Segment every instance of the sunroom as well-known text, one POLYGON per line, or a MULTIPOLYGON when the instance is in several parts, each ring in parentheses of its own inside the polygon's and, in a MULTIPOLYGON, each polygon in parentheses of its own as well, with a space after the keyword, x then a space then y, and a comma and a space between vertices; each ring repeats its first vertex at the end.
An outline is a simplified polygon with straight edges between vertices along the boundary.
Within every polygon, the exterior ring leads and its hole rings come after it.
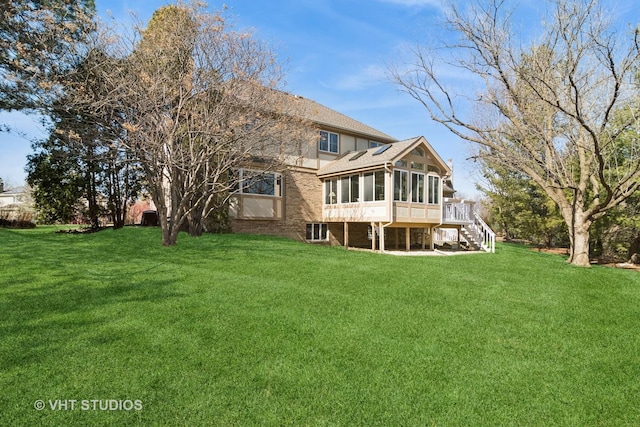
POLYGON ((426 236, 431 234, 433 228, 441 223, 443 196, 443 178, 451 174, 451 169, 435 152, 423 136, 365 150, 346 153, 320 170, 317 175, 323 180, 323 221, 332 225, 336 239, 346 246, 352 245, 384 249, 386 243, 402 244, 407 248, 416 243, 425 246, 426 236), (342 230, 336 228, 340 223, 342 230))

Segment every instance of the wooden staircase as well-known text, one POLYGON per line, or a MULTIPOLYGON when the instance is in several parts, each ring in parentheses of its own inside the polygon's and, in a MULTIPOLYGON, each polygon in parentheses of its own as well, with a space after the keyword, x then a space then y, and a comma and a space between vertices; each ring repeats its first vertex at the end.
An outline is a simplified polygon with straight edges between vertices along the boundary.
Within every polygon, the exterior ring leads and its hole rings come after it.
POLYGON ((444 203, 442 225, 435 230, 434 238, 436 242, 449 243, 466 242, 470 249, 475 250, 482 250, 486 252, 495 253, 495 232, 487 225, 474 208, 475 203, 457 199, 446 199, 444 203))

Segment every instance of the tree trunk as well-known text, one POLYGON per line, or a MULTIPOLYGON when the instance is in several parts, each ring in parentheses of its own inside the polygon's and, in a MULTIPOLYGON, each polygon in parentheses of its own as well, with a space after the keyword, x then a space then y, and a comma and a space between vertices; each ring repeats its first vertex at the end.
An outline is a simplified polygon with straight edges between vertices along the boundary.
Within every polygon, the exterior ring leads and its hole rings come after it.
POLYGON ((193 237, 197 237, 201 236, 204 232, 204 219, 202 214, 202 210, 199 207, 192 210, 187 216, 188 230, 188 234, 193 237))
POLYGON ((204 233, 204 229, 202 221, 188 221, 188 234, 192 237, 200 237, 204 233))
POLYGON ((172 246, 176 244, 177 242, 177 237, 178 231, 176 227, 170 226, 168 227, 163 227, 162 230, 162 242, 163 246, 172 246))
POLYGON ((174 231, 174 225, 167 215, 168 211, 167 207, 164 200, 164 194, 161 192, 156 192, 154 196, 157 201, 157 211, 158 219, 162 232, 162 246, 172 246, 176 244, 177 240, 177 230, 174 231))
POLYGON ((589 248, 589 240, 590 238, 589 227, 582 225, 578 227, 577 223, 570 234, 571 242, 570 255, 567 262, 573 265, 585 267, 590 267, 589 248))

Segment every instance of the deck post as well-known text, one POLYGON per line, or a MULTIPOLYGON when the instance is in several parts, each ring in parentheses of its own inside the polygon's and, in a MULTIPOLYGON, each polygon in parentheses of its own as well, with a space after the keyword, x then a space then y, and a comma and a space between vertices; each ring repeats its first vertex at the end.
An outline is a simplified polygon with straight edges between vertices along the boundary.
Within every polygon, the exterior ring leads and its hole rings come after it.
POLYGON ((408 253, 410 250, 410 227, 406 227, 405 230, 405 239, 406 237, 405 248, 408 253))
POLYGON ((457 245, 458 251, 461 247, 461 230, 462 226, 458 225, 457 228, 458 231, 457 236, 457 245))
POLYGON ((375 251, 376 249, 376 233, 375 222, 371 222, 370 227, 371 225, 371 239, 372 251, 375 251))
POLYGON ((378 226, 380 228, 378 228, 380 232, 379 235, 379 248, 381 252, 384 252, 385 250, 384 230, 382 226, 382 225, 381 221, 378 226))
POLYGON ((432 226, 429 228, 430 240, 430 250, 433 251, 435 250, 435 246, 434 231, 434 226, 432 226))
POLYGON ((349 229, 348 222, 344 222, 344 245, 345 249, 348 249, 349 245, 349 229))

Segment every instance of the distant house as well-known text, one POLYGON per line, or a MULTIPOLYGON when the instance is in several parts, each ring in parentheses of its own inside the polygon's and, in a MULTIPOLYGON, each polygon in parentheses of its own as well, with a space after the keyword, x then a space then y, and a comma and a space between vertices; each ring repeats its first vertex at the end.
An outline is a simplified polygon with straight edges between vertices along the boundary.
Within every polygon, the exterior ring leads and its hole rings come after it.
POLYGON ((28 204, 30 199, 28 190, 26 187, 22 186, 17 187, 4 191, 4 185, 0 189, 0 208, 5 210, 10 209, 16 209, 22 206, 23 207, 28 204))
POLYGON ((421 136, 401 141, 349 117, 308 99, 289 95, 301 117, 315 124, 318 134, 317 145, 282 172, 261 171, 254 167, 248 167, 237 172, 247 181, 233 197, 230 212, 232 231, 239 232, 278 235, 302 241, 371 248, 376 250, 401 249, 433 249, 438 245, 466 246, 493 252, 495 235, 475 211, 473 203, 454 198, 451 166, 443 161, 426 139, 421 136))
POLYGON ((33 207, 31 198, 29 188, 22 186, 4 191, 4 187, 0 189, 0 223, 3 226, 17 226, 22 227, 29 222, 29 226, 33 226, 33 207))

